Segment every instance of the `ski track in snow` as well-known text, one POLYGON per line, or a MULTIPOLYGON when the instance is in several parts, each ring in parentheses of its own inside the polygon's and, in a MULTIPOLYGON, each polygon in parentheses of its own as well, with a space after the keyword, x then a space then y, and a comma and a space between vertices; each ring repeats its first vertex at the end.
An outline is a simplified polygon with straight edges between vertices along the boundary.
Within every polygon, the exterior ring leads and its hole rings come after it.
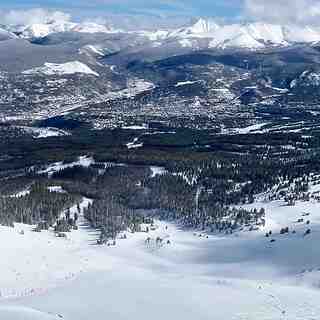
MULTIPOLYGON (((57 319, 59 315, 68 320, 141 319, 161 319, 278 320, 319 320, 320 310, 320 291, 316 284, 320 279, 320 249, 318 245, 320 238, 320 202, 299 202, 293 207, 286 206, 280 200, 268 203, 260 202, 246 207, 266 207, 266 226, 263 230, 250 232, 238 232, 231 236, 210 234, 208 238, 199 231, 189 231, 171 223, 156 221, 157 229, 148 233, 127 233, 128 240, 118 240, 115 247, 99 246, 95 245, 98 233, 90 228, 80 214, 80 229, 69 234, 67 239, 57 239, 51 232, 32 233, 27 226, 16 225, 15 229, 0 227, 0 235, 7 241, 0 241, 2 256, 0 263, 0 289, 2 296, 0 303, 0 319, 57 319), (302 237, 307 225, 295 223, 303 212, 309 212, 311 235, 302 237), (296 230, 297 234, 279 235, 280 228, 288 226, 296 230), (271 229, 276 242, 272 243, 263 234, 271 229), (162 247, 156 244, 156 237, 164 238, 162 247), (26 231, 23 236, 18 233, 22 228, 26 231), (146 244, 147 236, 151 237, 150 243, 146 244)), ((81 204, 83 210, 91 200, 84 198, 81 204)), ((77 210, 75 205, 70 213, 77 210)))

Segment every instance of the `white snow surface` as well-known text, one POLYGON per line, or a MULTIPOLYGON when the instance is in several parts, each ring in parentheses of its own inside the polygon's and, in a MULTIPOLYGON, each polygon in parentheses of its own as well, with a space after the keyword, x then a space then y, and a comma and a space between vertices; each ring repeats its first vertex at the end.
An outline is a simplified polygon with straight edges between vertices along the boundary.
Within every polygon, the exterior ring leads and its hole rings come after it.
POLYGON ((206 19, 200 18, 195 24, 188 29, 191 33, 199 34, 204 33, 210 33, 215 31, 219 28, 218 24, 214 23, 216 22, 210 19, 206 19))
MULTIPOLYGON (((53 231, 45 231, 38 233, 32 231, 33 226, 19 224, 15 224, 15 228, 0 227, 0 234, 4 241, 0 245, 1 251, 6 252, 6 256, 0 261, 0 269, 3 273, 1 277, 0 298, 14 298, 33 295, 42 294, 50 288, 53 288, 73 279, 84 267, 87 257, 81 258, 81 254, 78 251, 84 242, 88 245, 93 234, 87 233, 84 228, 78 231, 74 231, 68 239, 55 238, 53 231), (73 251, 73 257, 70 255, 73 251), (21 234, 23 230, 24 234, 21 234)), ((92 200, 84 198, 80 204, 81 211, 86 207, 92 200)), ((71 215, 77 210, 76 204, 71 210, 71 215)), ((83 217, 80 220, 80 227, 84 222, 83 217)), ((1 316, 0 310, 0 319, 4 319, 1 316)))
POLYGON ((87 33, 116 33, 120 31, 118 30, 114 30, 110 28, 105 25, 98 24, 93 22, 86 22, 78 24, 77 24, 70 30, 74 32, 87 33))
POLYGON ((132 142, 128 142, 126 145, 128 149, 135 149, 143 147, 143 143, 141 143, 137 142, 139 141, 139 137, 135 137, 137 138, 134 138, 132 142))
POLYGON ((164 167, 154 166, 150 166, 150 169, 152 172, 151 176, 152 178, 158 175, 162 175, 166 173, 167 172, 165 168, 164 167))
POLYGON ((100 47, 92 45, 88 45, 84 48, 91 50, 94 53, 100 56, 104 56, 104 52, 103 51, 100 47))
POLYGON ((261 22, 222 24, 218 24, 211 19, 205 19, 201 18, 192 26, 168 32, 166 39, 178 39, 180 43, 183 47, 194 47, 193 39, 201 38, 209 40, 209 47, 222 49, 235 47, 244 48, 255 50, 261 49, 270 46, 286 46, 298 43, 311 43, 320 41, 320 29, 310 26, 288 25, 283 25, 261 22))
MULTIPOLYGON (((79 230, 68 234, 68 239, 57 239, 51 232, 33 233, 26 226, 16 224, 15 229, 0 227, 0 248, 2 255, 0 262, 0 278, 1 282, 0 319, 39 319, 54 319, 58 315, 68 320, 133 319, 145 320, 149 319, 252 320, 319 320, 320 310, 320 246, 320 202, 299 202, 293 207, 286 206, 282 201, 267 202, 262 201, 246 207, 264 207, 266 211, 266 227, 259 231, 243 231, 229 235, 209 234, 208 238, 199 236, 202 231, 189 231, 171 223, 156 221, 157 229, 148 233, 127 233, 127 240, 118 239, 115 247, 92 245, 97 235, 94 230, 90 231, 81 216, 79 230), (288 226, 296 234, 279 235, 280 228, 288 226), (311 225, 296 222, 306 211, 311 225), (156 246, 154 239, 159 236, 165 239, 163 247, 156 246), (274 243, 263 235, 270 229, 273 233, 274 243), (308 227, 312 230, 310 235, 302 236, 308 227), (149 235, 151 239, 150 245, 144 242, 149 235), (24 235, 18 234, 21 229, 26 230, 24 235)), ((89 199, 84 199, 80 207, 88 205, 89 199)))
POLYGON ((267 123, 261 123, 252 125, 242 128, 232 128, 222 129, 221 134, 245 134, 256 133, 260 133, 264 132, 263 126, 264 127, 269 124, 267 123))
POLYGON ((199 83, 199 81, 184 81, 180 82, 177 82, 175 85, 175 87, 178 87, 187 85, 191 85, 197 83, 199 83))
POLYGON ((262 48, 265 46, 258 41, 251 35, 246 27, 241 26, 234 24, 236 25, 229 25, 218 29, 215 33, 209 45, 210 48, 217 48, 238 47, 250 48, 257 49, 262 48))
MULTIPOLYGON (((312 43, 320 41, 320 29, 317 27, 306 25, 285 24, 285 25, 261 22, 237 23, 218 23, 210 18, 201 18, 189 26, 176 29, 145 30, 127 31, 145 37, 154 43, 154 47, 160 45, 162 41, 175 39, 178 40, 182 47, 191 47, 198 48, 198 43, 193 39, 209 39, 209 47, 216 48, 240 47, 255 50, 270 46, 286 46, 297 43, 312 43)), ((113 28, 104 24, 100 24, 93 22, 87 22, 77 23, 69 21, 51 21, 48 23, 41 23, 22 26, 9 26, 9 33, 5 30, 1 30, 5 37, 16 37, 14 31, 22 38, 36 38, 48 36, 53 33, 64 32, 97 33, 120 33, 125 31, 113 28)))
POLYGON ((0 311, 1 319, 6 320, 55 320, 60 319, 62 318, 58 316, 60 315, 55 315, 47 313, 41 312, 37 310, 29 308, 12 306, 8 306, 4 307, 0 307, 0 311))
POLYGON ((16 39, 17 37, 16 35, 4 29, 0 28, 0 41, 12 39, 16 39))
POLYGON ((310 43, 319 41, 320 32, 319 29, 315 29, 309 26, 298 26, 293 25, 289 26, 284 26, 283 29, 283 33, 284 37, 288 42, 293 43, 310 43))
POLYGON ((60 186, 49 186, 48 189, 50 192, 62 193, 66 193, 66 191, 60 186))
POLYGON ((192 48, 194 46, 194 42, 190 39, 181 39, 179 42, 182 47, 185 48, 192 48))
POLYGON ((165 30, 157 30, 153 31, 139 31, 138 34, 139 34, 146 37, 150 40, 153 41, 157 41, 165 39, 168 37, 169 31, 165 30))
POLYGON ((54 128, 49 128, 51 127, 45 128, 30 127, 24 126, 22 126, 18 128, 20 128, 24 130, 24 131, 32 134, 34 138, 38 139, 43 138, 54 137, 61 136, 65 136, 70 135, 68 132, 60 129, 54 128))
POLYGON ((79 166, 88 167, 95 163, 94 159, 92 157, 86 156, 80 156, 77 161, 76 161, 69 163, 58 162, 48 165, 47 168, 38 172, 40 174, 48 174, 49 178, 53 173, 67 168, 71 168, 75 166, 79 166))
POLYGON ((12 31, 18 32, 21 38, 42 38, 54 33, 65 32, 93 33, 117 33, 121 31, 114 29, 102 24, 98 24, 93 22, 76 23, 68 21, 54 21, 49 23, 42 23, 32 24, 24 26, 16 26, 18 27, 13 26, 11 27, 12 31))
POLYGON ((77 61, 70 61, 72 62, 61 63, 63 64, 51 63, 45 63, 44 66, 31 69, 23 71, 22 73, 27 75, 30 74, 35 74, 39 73, 47 75, 67 75, 80 73, 83 74, 88 74, 93 75, 98 77, 100 75, 91 69, 85 64, 81 62, 77 61))
POLYGON ((238 129, 237 130, 239 134, 247 134, 253 132, 259 131, 262 128, 268 124, 269 123, 259 123, 261 124, 257 124, 249 126, 244 128, 238 129))
POLYGON ((75 23, 58 21, 60 22, 46 23, 48 24, 42 23, 38 23, 25 26, 18 27, 17 31, 21 33, 20 37, 25 38, 41 38, 46 36, 52 33, 64 32, 71 31, 76 25, 75 23))
POLYGON ((309 70, 306 70, 297 78, 291 81, 290 86, 292 88, 294 88, 298 86, 306 87, 311 86, 320 86, 320 73, 318 72, 313 71, 309 70))
POLYGON ((141 125, 134 125, 120 127, 123 129, 130 130, 145 130, 149 128, 148 124, 143 124, 141 125))
POLYGON ((14 194, 10 195, 10 197, 17 198, 24 197, 30 194, 30 189, 26 189, 21 191, 20 191, 14 194))
POLYGON ((143 92, 149 91, 154 89, 157 86, 153 83, 142 79, 134 78, 136 79, 132 79, 127 82, 127 87, 121 90, 117 91, 112 91, 108 93, 108 98, 111 99, 117 99, 123 97, 124 97, 128 98, 133 97, 143 92))

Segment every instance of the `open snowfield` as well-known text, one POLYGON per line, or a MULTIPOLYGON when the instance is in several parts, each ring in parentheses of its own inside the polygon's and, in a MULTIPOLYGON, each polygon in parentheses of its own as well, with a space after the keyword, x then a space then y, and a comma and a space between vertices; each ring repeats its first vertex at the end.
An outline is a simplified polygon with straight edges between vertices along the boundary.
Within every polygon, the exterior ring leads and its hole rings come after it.
MULTIPOLYGON (((205 235, 198 231, 184 230, 171 223, 157 221, 157 230, 146 233, 127 234, 128 240, 118 240, 115 247, 94 245, 98 234, 87 227, 84 219, 80 219, 80 229, 71 233, 67 239, 57 239, 51 232, 34 233, 26 226, 18 225, 13 229, 1 227, 0 232, 0 248, 1 252, 0 269, 0 319, 12 320, 47 319, 87 320, 150 319, 271 320, 289 319, 294 320, 320 320, 320 202, 299 202, 293 207, 285 206, 281 200, 268 203, 254 203, 255 207, 263 206, 266 210, 266 227, 259 231, 242 231, 229 235, 205 235), (289 226, 290 234, 279 235, 280 228, 289 226), (156 246, 155 239, 159 236, 165 240, 163 246, 156 246), (266 239, 265 233, 271 229, 274 234, 266 239), (305 231, 310 228, 312 233, 304 237, 305 231), (145 241, 149 235, 152 239, 148 245, 145 241), (300 223, 295 222, 303 216, 305 220, 300 223), (21 229, 25 231, 24 235, 18 234, 21 229)), ((85 198, 81 207, 87 206, 89 200, 85 198)))

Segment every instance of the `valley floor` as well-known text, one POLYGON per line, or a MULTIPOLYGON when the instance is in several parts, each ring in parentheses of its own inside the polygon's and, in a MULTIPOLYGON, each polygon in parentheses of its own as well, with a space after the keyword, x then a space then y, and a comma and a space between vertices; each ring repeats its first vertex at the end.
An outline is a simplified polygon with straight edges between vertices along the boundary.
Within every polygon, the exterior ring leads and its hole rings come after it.
MULTIPOLYGON (((1 252, 0 269, 0 319, 11 320, 65 319, 69 320, 142 319, 255 320, 315 320, 320 318, 320 202, 299 202, 293 207, 285 206, 281 200, 268 203, 254 203, 255 208, 261 206, 266 209, 266 228, 258 231, 242 231, 229 235, 202 234, 198 231, 185 230, 174 224, 157 221, 157 230, 146 233, 128 234, 128 239, 118 240, 115 247, 95 246, 96 232, 88 227, 82 218, 80 222, 80 229, 71 233, 67 239, 55 238, 53 233, 47 232, 37 233, 31 232, 31 227, 16 224, 15 229, 0 227, 0 248, 1 252), (279 230, 289 226, 290 234, 280 235, 279 230), (155 244, 158 236, 164 239, 162 247, 155 244), (267 239, 264 234, 271 230, 273 235, 267 239), (303 216, 305 221, 301 223, 295 222, 303 216), (304 236, 305 231, 310 228, 311 234, 304 236), (150 243, 145 243, 148 236, 152 237, 150 243), (310 220, 310 224, 306 225, 306 220, 310 220)), ((83 206, 90 200, 84 199, 83 206)))

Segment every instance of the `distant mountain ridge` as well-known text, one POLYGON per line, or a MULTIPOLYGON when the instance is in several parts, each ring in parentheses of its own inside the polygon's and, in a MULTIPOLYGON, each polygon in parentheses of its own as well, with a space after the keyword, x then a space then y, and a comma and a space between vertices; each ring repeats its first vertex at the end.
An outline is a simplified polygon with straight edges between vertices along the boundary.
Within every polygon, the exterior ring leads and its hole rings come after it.
POLYGON ((76 23, 67 21, 52 21, 48 23, 25 25, 27 26, 3 26, 0 30, 0 40, 6 40, 12 38, 32 39, 45 37, 51 34, 69 32, 95 34, 99 33, 104 34, 110 34, 125 33, 136 34, 146 38, 149 42, 157 42, 155 46, 161 46, 162 41, 177 41, 182 47, 194 47, 195 49, 199 46, 198 41, 206 41, 207 48, 217 48, 221 49, 232 48, 246 48, 252 50, 256 50, 274 46, 288 46, 300 43, 315 43, 320 41, 320 28, 310 26, 288 25, 283 25, 260 22, 245 23, 225 24, 218 24, 212 19, 206 19, 200 18, 196 23, 176 29, 168 29, 149 31, 140 30, 134 31, 128 31, 116 29, 109 25, 92 22, 76 23))
POLYGON ((235 47, 255 49, 265 48, 269 46, 289 46, 298 43, 310 43, 320 41, 320 29, 315 28, 308 26, 286 25, 281 25, 259 22, 236 24, 219 25, 210 20, 201 19, 192 26, 167 34, 169 38, 174 38, 176 37, 192 39, 199 38, 207 38, 209 41, 209 48, 228 48, 235 47))
POLYGON ((62 21, 53 21, 49 23, 43 23, 26 25, 10 26, 6 27, 7 32, 14 34, 21 38, 28 39, 37 38, 41 38, 49 35, 55 33, 68 32, 91 33, 116 33, 120 30, 115 30, 108 26, 91 22, 77 23, 62 21))
POLYGON ((0 27, 0 41, 2 41, 18 38, 15 34, 5 29, 0 27))

